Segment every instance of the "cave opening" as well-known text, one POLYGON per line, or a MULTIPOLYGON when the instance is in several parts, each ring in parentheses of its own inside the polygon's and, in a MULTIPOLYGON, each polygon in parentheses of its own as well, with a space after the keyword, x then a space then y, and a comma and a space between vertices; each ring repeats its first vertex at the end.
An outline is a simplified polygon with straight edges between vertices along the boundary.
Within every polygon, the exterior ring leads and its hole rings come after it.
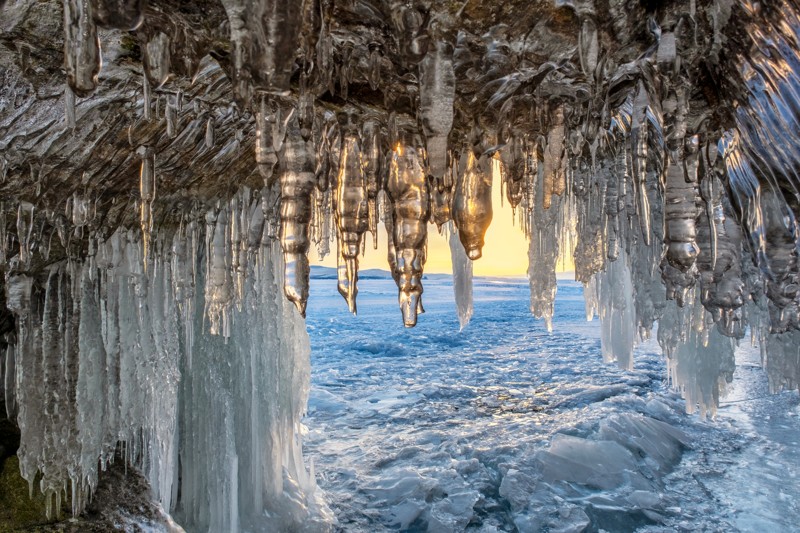
POLYGON ((706 0, 549 0, 493 2, 434 0, 0 0, 0 529, 144 529, 250 533, 294 531, 538 531, 789 530, 797 523, 796 492, 780 480, 798 469, 796 423, 800 377, 800 140, 800 8, 796 1, 706 0))

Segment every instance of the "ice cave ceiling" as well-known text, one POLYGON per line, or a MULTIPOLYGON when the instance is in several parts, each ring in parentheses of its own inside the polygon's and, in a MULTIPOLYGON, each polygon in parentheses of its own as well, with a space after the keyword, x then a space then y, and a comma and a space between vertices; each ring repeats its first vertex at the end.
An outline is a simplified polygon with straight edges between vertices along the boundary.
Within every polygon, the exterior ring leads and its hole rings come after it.
MULTIPOLYGON (((40 336, 80 315, 108 319, 111 299, 122 313, 124 295, 109 296, 112 272, 122 273, 136 298, 161 300, 163 316, 181 315, 171 332, 182 336, 177 351, 190 352, 197 327, 224 338, 237 335, 234 315, 255 304, 251 293, 272 283, 270 265, 278 265, 285 295, 304 314, 308 290, 308 249, 338 254, 340 293, 356 311, 358 255, 384 225, 404 323, 413 327, 422 308, 422 282, 428 221, 458 237, 452 248, 462 315, 468 321, 470 260, 479 260, 485 231, 491 220, 491 187, 502 187, 529 237, 531 312, 551 321, 558 254, 572 254, 578 280, 586 284, 587 312, 603 319, 603 354, 629 367, 633 344, 659 321, 658 340, 672 361, 671 375, 693 403, 712 408, 718 391, 714 382, 731 374, 733 342, 749 332, 762 343, 773 388, 797 388, 800 369, 798 227, 800 148, 800 6, 793 0, 518 0, 219 0, 7 0, 0 2, 0 261, 5 302, 2 322, 8 351, 43 350, 40 336), (492 161, 499 160, 502 180, 492 184, 492 161)), ((101 330, 77 329, 76 339, 94 335, 112 352, 106 322, 101 330)), ((44 471, 56 488, 66 474, 44 471)), ((24 426, 24 402, 19 397, 5 402, 19 407, 24 426)), ((43 468, 32 458, 27 476, 43 468)))

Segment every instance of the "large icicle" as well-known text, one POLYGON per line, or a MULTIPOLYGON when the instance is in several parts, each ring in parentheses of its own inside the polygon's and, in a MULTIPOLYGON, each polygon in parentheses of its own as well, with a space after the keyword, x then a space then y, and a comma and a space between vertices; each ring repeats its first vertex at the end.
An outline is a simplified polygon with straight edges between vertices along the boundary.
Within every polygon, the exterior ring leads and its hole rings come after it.
POLYGON ((281 199, 280 212, 280 241, 283 249, 285 266, 284 281, 284 291, 288 299, 294 303, 301 315, 305 316, 310 269, 307 256, 309 248, 309 223, 311 219, 311 195, 315 185, 313 143, 303 139, 298 126, 291 129, 285 144, 282 163, 283 168, 280 178, 281 199))
POLYGON ((97 84, 97 78, 101 68, 101 61, 100 44, 94 19, 92 15, 93 5, 89 0, 64 0, 64 42, 65 66, 68 84, 76 96, 85 97, 93 92, 97 84))
POLYGON ((528 256, 529 264, 527 272, 530 286, 530 309, 535 318, 544 318, 547 331, 552 331, 552 321, 554 313, 554 304, 557 288, 555 272, 559 249, 557 225, 561 203, 560 198, 556 198, 548 209, 543 208, 544 199, 547 193, 544 177, 544 164, 539 162, 537 175, 534 187, 534 203, 529 215, 529 224, 530 230, 528 256))
POLYGON ((473 266, 472 261, 466 254, 457 234, 456 228, 451 221, 448 228, 449 234, 449 245, 451 256, 454 294, 460 327, 463 330, 469 323, 473 314, 473 266))
POLYGON ((356 314, 356 305, 358 270, 358 259, 364 234, 369 227, 369 209, 367 183, 365 178, 359 139, 355 134, 347 134, 343 140, 336 193, 336 217, 338 229, 339 260, 338 277, 338 290, 345 299, 351 312, 356 314))
POLYGON ((387 225, 387 230, 391 231, 390 263, 394 277, 399 289, 399 301, 405 327, 412 327, 416 325, 418 313, 422 311, 421 297, 423 290, 421 281, 426 257, 427 235, 427 221, 429 214, 429 195, 420 150, 412 138, 398 144, 392 152, 386 189, 391 205, 391 223, 387 225))
POLYGON ((232 76, 234 93, 237 99, 243 102, 249 102, 254 90, 281 92, 288 90, 300 33, 302 9, 302 3, 294 0, 223 0, 230 27, 230 39, 233 44, 232 61, 232 76))
POLYGON ((442 178, 447 170, 447 159, 448 137, 453 124, 455 91, 456 80, 453 65, 453 47, 451 43, 441 38, 432 40, 427 54, 420 64, 419 86, 420 90, 420 115, 423 129, 427 139, 427 148, 430 173, 436 178, 442 178))

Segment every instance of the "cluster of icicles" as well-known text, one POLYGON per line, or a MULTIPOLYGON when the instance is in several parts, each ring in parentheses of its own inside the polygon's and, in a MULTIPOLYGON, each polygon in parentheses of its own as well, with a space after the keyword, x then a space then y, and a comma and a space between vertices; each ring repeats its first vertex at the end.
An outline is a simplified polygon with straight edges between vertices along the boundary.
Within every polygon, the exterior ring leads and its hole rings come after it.
MULTIPOLYGON (((797 12, 788 5, 783 22, 751 29, 753 45, 771 52, 739 59, 738 69, 747 86, 751 107, 736 110, 737 128, 710 132, 708 113, 693 111, 680 51, 687 49, 686 17, 668 30, 649 22, 656 45, 635 61, 618 67, 607 87, 630 86, 603 115, 605 124, 564 98, 539 99, 530 113, 542 134, 510 126, 491 130, 476 125, 464 138, 453 139, 456 66, 462 53, 442 20, 431 25, 424 41, 418 40, 422 28, 406 24, 401 41, 404 56, 417 61, 419 98, 416 120, 390 113, 333 112, 318 108, 306 64, 301 68, 298 94, 288 97, 297 46, 322 67, 332 61, 331 40, 320 37, 313 50, 296 34, 302 10, 291 2, 268 0, 253 3, 231 0, 223 2, 231 25, 233 97, 251 107, 255 124, 255 163, 265 181, 261 210, 225 221, 209 210, 206 225, 225 224, 225 234, 210 230, 206 233, 210 287, 205 305, 211 332, 228 336, 229 311, 240 302, 248 251, 265 224, 281 243, 285 266, 283 291, 303 315, 308 295, 308 254, 312 241, 323 257, 335 241, 340 291, 351 311, 356 312, 358 261, 370 231, 376 246, 379 221, 386 227, 389 267, 398 287, 404 325, 414 326, 421 311, 428 222, 451 229, 463 247, 451 246, 462 326, 469 320, 471 261, 479 259, 491 217, 492 160, 499 160, 506 199, 520 213, 521 227, 530 238, 530 308, 551 327, 557 258, 572 255, 578 280, 588 285, 589 316, 596 311, 605 324, 624 324, 622 335, 604 335, 604 352, 629 367, 632 348, 675 303, 681 314, 701 303, 691 330, 706 332, 695 341, 677 326, 669 333, 663 325, 658 335, 668 355, 681 343, 708 345, 709 330, 738 340, 749 326, 753 336, 792 344, 790 331, 800 324, 796 220, 783 195, 782 179, 798 190, 780 162, 798 157, 794 108, 798 73, 782 66, 797 64, 797 12), (220 258, 230 253, 230 265, 220 258)), ((101 60, 96 25, 131 30, 143 22, 143 1, 65 0, 65 63, 67 74, 67 124, 74 118, 74 96, 88 96, 95 88, 101 60)), ((156 196, 157 155, 151 146, 141 146, 140 221, 145 265, 149 257, 156 196)), ((144 49, 144 120, 151 116, 150 90, 169 78, 169 38, 160 33, 150 37, 144 49)), ((592 92, 603 71, 597 26, 587 17, 578 36, 580 67, 592 92)), ((31 255, 34 207, 21 202, 17 221, 18 267, 23 270, 31 255)), ((489 105, 513 108, 522 73, 501 79, 489 105)), ((67 208, 75 228, 84 226, 92 205, 76 195, 67 208)), ((795 369, 785 368, 773 387, 796 387, 795 369)), ((545 64, 530 76, 544 76, 556 66, 545 64)), ((314 72, 316 84, 331 74, 323 68, 314 72)), ((372 69, 369 84, 378 86, 380 69, 372 69)), ((209 122, 205 142, 213 146, 215 134, 209 122)), ((338 68, 346 92, 347 65, 338 68)), ((174 122, 166 105, 167 131, 174 122)), ((758 11, 747 1, 741 9, 758 11)))
MULTIPOLYGON (((21 430, 19 457, 22 476, 45 495, 48 516, 57 516, 67 500, 76 516, 81 512, 97 486, 99 472, 120 453, 146 475, 155 499, 185 527, 200 531, 251 531, 257 525, 282 530, 311 519, 316 483, 303 464, 299 425, 306 406, 310 373, 310 346, 304 322, 282 294, 282 263, 280 246, 263 223, 261 196, 243 187, 231 201, 207 211, 204 224, 190 221, 174 230, 152 234, 149 253, 139 229, 119 229, 107 238, 93 236, 89 257, 56 262, 45 269, 42 279, 16 273, 6 276, 6 303, 18 323, 10 346, 0 355, 6 406, 21 430), (245 229, 241 242, 236 227, 242 222, 245 229)), ((312 513, 322 520, 324 507, 312 513)))

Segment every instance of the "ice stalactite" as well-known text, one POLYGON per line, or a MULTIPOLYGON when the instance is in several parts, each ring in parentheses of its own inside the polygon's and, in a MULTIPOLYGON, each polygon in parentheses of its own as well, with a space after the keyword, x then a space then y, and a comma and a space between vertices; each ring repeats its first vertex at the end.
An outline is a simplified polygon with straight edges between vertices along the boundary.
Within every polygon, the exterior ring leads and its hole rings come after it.
POLYGON ((529 212, 529 218, 530 236, 528 254, 528 275, 530 286, 530 309, 535 318, 544 319, 547 330, 552 332, 552 321, 554 313, 554 302, 557 290, 555 270, 559 254, 558 229, 558 223, 561 206, 561 197, 552 198, 548 209, 543 208, 545 197, 552 193, 552 189, 546 184, 544 163, 539 163, 534 187, 533 206, 529 212))
POLYGON ((429 172, 436 178, 442 178, 447 170, 447 158, 448 136, 452 127, 454 114, 453 105, 455 97, 456 81, 453 65, 453 44, 442 38, 432 40, 427 54, 420 64, 420 111, 422 126, 427 138, 427 150, 429 162, 429 172))
POLYGON ((641 236, 645 244, 649 244, 651 239, 651 229, 650 204, 646 188, 647 178, 648 133, 647 110, 649 103, 649 98, 647 90, 643 81, 639 80, 633 101, 631 117, 631 159, 632 174, 636 204, 636 210, 641 230, 641 236))
POLYGON ((338 266, 338 290, 345 299, 351 312, 356 314, 356 305, 358 270, 358 256, 361 250, 364 234, 369 228, 368 186, 364 172, 359 137, 353 133, 347 133, 343 139, 339 172, 336 182, 336 218, 338 230, 337 242, 339 247, 338 266))
POLYGON ((285 271, 284 276, 284 291, 288 299, 295 304, 301 315, 305 317, 306 303, 308 298, 309 268, 308 256, 309 246, 309 225, 312 214, 312 192, 315 185, 313 144, 302 137, 299 128, 292 128, 285 143, 280 180, 281 197, 280 216, 280 239, 284 254, 285 271))
POLYGON ((372 236, 374 249, 378 249, 378 223, 380 218, 378 196, 384 187, 383 178, 383 158, 380 126, 376 120, 365 121, 362 133, 363 145, 362 155, 363 169, 366 182, 368 206, 368 228, 372 236))
POLYGON ((100 44, 93 15, 93 4, 88 0, 64 0, 64 64, 67 75, 67 83, 74 94, 81 97, 85 97, 91 94, 96 87, 102 61, 100 50, 100 44))
POLYGON ((429 195, 419 141, 412 136, 406 134, 403 140, 392 150, 386 191, 391 205, 391 220, 386 229, 391 233, 389 250, 392 272, 399 289, 399 301, 405 327, 412 327, 416 325, 418 313, 423 312, 421 296, 423 291, 422 278, 426 257, 427 235, 427 222, 429 215, 429 195))
POLYGON ((726 207, 723 197, 722 183, 712 171, 703 178, 701 189, 706 208, 700 211, 697 229, 697 240, 699 247, 698 264, 701 301, 725 335, 737 338, 744 337, 745 327, 741 309, 744 303, 744 283, 742 277, 742 237, 741 228, 730 214, 731 206, 726 207))
POLYGON ((565 111, 563 105, 559 105, 553 110, 551 118, 552 123, 544 149, 543 190, 543 195, 541 199, 541 205, 546 210, 550 208, 553 195, 561 196, 566 189, 566 163, 565 144, 566 138, 565 111))
POLYGON ((601 322, 601 348, 604 359, 608 362, 616 362, 622 368, 633 369, 633 351, 636 341, 637 333, 635 311, 633 299, 634 290, 631 281, 631 275, 626 254, 623 250, 618 259, 612 262, 607 263, 605 271, 595 274, 592 287, 585 290, 595 290, 597 294, 587 297, 596 299, 597 312, 601 322))
POLYGON ((453 219, 458 229, 459 238, 469 258, 475 260, 481 258, 485 234, 492 220, 492 206, 491 202, 492 186, 491 159, 484 155, 476 155, 473 150, 467 149, 461 159, 460 167, 461 171, 456 184, 453 200, 453 219))
POLYGON ((230 39, 233 46, 232 59, 232 80, 234 95, 240 102, 250 102, 254 90, 282 93, 289 89, 289 81, 293 68, 295 54, 299 40, 302 10, 302 3, 291 0, 224 0, 222 3, 227 14, 230 26, 230 39))
POLYGON ((170 38, 162 32, 159 32, 154 35, 149 37, 144 45, 143 66, 146 77, 152 87, 159 88, 165 84, 170 74, 170 38))
POLYGON ((467 256, 463 247, 460 242, 455 226, 451 222, 448 228, 449 234, 448 239, 451 255, 454 294, 460 327, 463 330, 469 323, 473 314, 473 267, 472 260, 467 256))
POLYGON ((287 125, 295 113, 293 108, 284 119, 280 106, 275 101, 267 103, 267 96, 261 95, 255 115, 255 157, 258 169, 267 184, 271 184, 276 178, 274 174, 275 165, 278 161, 278 155, 283 145, 286 134, 287 125))
POLYGON ((686 402, 687 412, 692 413, 699 407, 701 417, 715 416, 720 395, 725 391, 725 384, 732 380, 734 368, 734 356, 735 340, 720 333, 713 323, 713 319, 700 303, 699 289, 695 289, 684 307, 679 307, 674 303, 668 304, 658 324, 658 341, 667 358, 669 376, 673 386, 681 392, 686 402))
POLYGON ((157 181, 155 170, 155 154, 153 149, 149 147, 141 146, 138 151, 141 158, 140 181, 139 187, 140 197, 140 214, 139 219, 143 243, 143 262, 145 270, 147 269, 147 264, 150 252, 153 227, 153 203, 156 197, 157 181))

